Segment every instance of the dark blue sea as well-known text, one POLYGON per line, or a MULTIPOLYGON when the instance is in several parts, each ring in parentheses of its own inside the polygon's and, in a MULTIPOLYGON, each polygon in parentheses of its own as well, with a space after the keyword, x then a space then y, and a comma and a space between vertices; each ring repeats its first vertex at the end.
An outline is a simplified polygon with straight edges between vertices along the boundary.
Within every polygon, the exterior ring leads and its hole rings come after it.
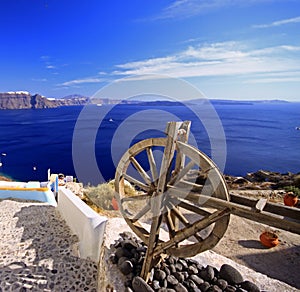
POLYGON ((37 180, 43 181, 47 180, 47 170, 51 168, 51 173, 62 173, 76 177, 82 182, 96 184, 114 177, 115 168, 124 151, 131 145, 145 138, 163 136, 163 131, 167 120, 192 120, 191 132, 196 142, 197 147, 211 157, 214 150, 225 151, 226 159, 224 173, 232 175, 241 176, 247 173, 263 169, 284 173, 290 171, 296 173, 300 172, 300 130, 295 129, 300 126, 300 103, 254 103, 252 104, 214 104, 217 116, 209 114, 201 104, 185 106, 180 104, 172 105, 153 105, 121 104, 116 106, 106 105, 101 106, 91 105, 87 107, 78 106, 33 110, 0 110, 0 157, 1 161, 0 173, 20 181, 37 180), (218 116, 220 120, 221 129, 213 130, 218 116), (95 172, 95 162, 98 169, 95 172))

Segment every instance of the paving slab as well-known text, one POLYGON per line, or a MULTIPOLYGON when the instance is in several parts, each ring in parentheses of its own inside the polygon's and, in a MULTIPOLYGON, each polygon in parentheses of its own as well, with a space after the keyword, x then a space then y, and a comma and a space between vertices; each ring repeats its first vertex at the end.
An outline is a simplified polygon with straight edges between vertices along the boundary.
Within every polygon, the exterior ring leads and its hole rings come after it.
POLYGON ((97 265, 92 261, 88 259, 80 259, 78 253, 78 239, 76 235, 72 234, 69 228, 61 217, 56 208, 45 203, 29 202, 10 200, 0 200, 0 291, 24 291, 28 290, 33 291, 97 291, 97 265))

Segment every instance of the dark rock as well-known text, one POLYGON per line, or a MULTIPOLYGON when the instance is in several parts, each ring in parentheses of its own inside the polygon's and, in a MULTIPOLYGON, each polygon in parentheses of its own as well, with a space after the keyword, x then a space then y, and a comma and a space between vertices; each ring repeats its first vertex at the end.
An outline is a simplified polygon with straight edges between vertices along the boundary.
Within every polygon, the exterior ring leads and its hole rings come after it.
POLYGON ((210 282, 214 277, 214 271, 213 267, 212 267, 208 265, 206 268, 200 271, 199 272, 199 276, 205 281, 210 282))
POLYGON ((240 287, 239 286, 236 290, 236 292, 248 292, 248 291, 240 287))
POLYGON ((207 291, 208 292, 222 292, 222 290, 219 286, 215 285, 211 286, 207 291))
POLYGON ((176 268, 174 264, 170 264, 169 267, 172 274, 176 272, 176 268))
POLYGON ((132 280, 127 280, 129 279, 125 280, 124 285, 126 287, 128 287, 132 288, 132 280))
POLYGON ((189 278, 198 286, 203 283, 204 283, 204 280, 199 277, 196 275, 190 275, 190 277, 189 278))
POLYGON ((183 275, 186 280, 189 276, 188 272, 184 271, 180 273, 184 274, 183 275))
POLYGON ((197 285, 190 279, 188 279, 184 281, 185 286, 189 288, 189 290, 191 290, 197 288, 197 285))
POLYGON ((191 274, 198 274, 198 269, 192 265, 188 267, 188 273, 191 274))
POLYGON ((253 282, 249 281, 245 281, 240 284, 241 288, 242 288, 250 292, 260 292, 260 290, 253 282))
POLYGON ((228 284, 226 280, 222 279, 218 279, 216 283, 222 290, 225 290, 228 284))
POLYGON ((129 259, 126 257, 122 257, 118 259, 118 263, 117 264, 119 268, 120 268, 120 267, 124 261, 125 263, 125 261, 129 259))
POLYGON ((163 270, 165 271, 166 275, 171 275, 171 271, 170 270, 166 265, 163 270))
POLYGON ((199 265, 198 261, 197 261, 193 259, 188 259, 186 260, 189 266, 190 265, 195 265, 195 266, 199 265))
POLYGON ((137 252, 144 252, 145 254, 146 251, 146 247, 144 246, 138 246, 136 249, 137 252))
POLYGON ((168 275, 167 278, 168 283, 169 283, 173 286, 178 284, 179 282, 174 275, 168 275))
POLYGON ((185 280, 185 278, 182 272, 174 272, 173 274, 177 280, 181 283, 185 280))
POLYGON ((181 284, 183 283, 178 283, 175 287, 174 285, 174 290, 177 292, 188 292, 188 289, 181 284))
POLYGON ((199 285, 199 289, 203 292, 207 291, 210 287, 210 284, 207 282, 205 282, 199 285))
POLYGON ((163 270, 157 269, 154 271, 154 279, 159 280, 157 281, 161 281, 165 279, 166 278, 166 274, 163 270))
POLYGON ((131 261, 127 260, 125 261, 120 265, 119 266, 120 271, 125 275, 126 275, 130 274, 133 270, 133 263, 132 265, 131 261))
POLYGON ((173 256, 169 256, 171 257, 168 257, 166 261, 170 264, 175 264, 176 262, 176 258, 173 256))
POLYGON ((182 271, 183 269, 183 268, 182 264, 181 264, 177 262, 175 265, 176 270, 178 271, 182 271))
POLYGON ((130 251, 124 248, 120 247, 118 247, 115 252, 115 254, 118 259, 122 257, 128 257, 128 258, 132 257, 132 255, 130 251))
POLYGON ((232 286, 233 285, 228 285, 225 290, 225 292, 235 292, 236 291, 236 287, 232 286))
POLYGON ((165 279, 160 282, 161 283, 161 287, 163 288, 167 288, 168 284, 166 277, 165 279))
POLYGON ((133 279, 132 284, 133 291, 138 292, 154 292, 154 290, 140 277, 138 276, 133 279))
POLYGON ((294 178, 294 182, 293 185, 296 187, 300 188, 300 175, 296 175, 294 178))
POLYGON ((179 263, 182 265, 183 269, 187 270, 188 269, 188 265, 186 261, 183 259, 179 259, 178 262, 179 263))
POLYGON ((122 247, 128 250, 135 249, 139 246, 138 243, 133 240, 127 239, 122 242, 122 247))
POLYGON ((132 272, 128 274, 127 273, 126 278, 127 280, 132 281, 135 276, 132 272))
POLYGON ((232 182, 235 184, 247 184, 250 182, 248 180, 242 177, 238 177, 232 182))
POLYGON ((237 270, 233 267, 227 264, 223 264, 221 267, 219 274, 219 277, 227 281, 229 284, 234 285, 243 282, 243 278, 239 271, 237 270))

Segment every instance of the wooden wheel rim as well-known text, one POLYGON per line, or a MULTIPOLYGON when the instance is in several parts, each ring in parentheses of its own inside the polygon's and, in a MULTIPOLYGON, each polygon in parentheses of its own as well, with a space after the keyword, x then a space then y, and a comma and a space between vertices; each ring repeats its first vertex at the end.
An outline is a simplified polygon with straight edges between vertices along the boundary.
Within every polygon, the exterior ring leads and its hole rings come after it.
MULTIPOLYGON (((123 199, 125 195, 124 179, 128 178, 127 173, 128 167, 134 160, 137 155, 144 151, 148 151, 154 147, 166 147, 166 138, 151 138, 139 142, 130 147, 122 157, 117 167, 115 178, 115 182, 116 196, 119 204, 120 210, 127 223, 137 236, 139 237, 147 244, 149 236, 149 233, 143 224, 139 219, 134 219, 127 216, 126 211, 123 207, 123 199)), ((212 229, 208 236, 201 241, 194 243, 185 243, 181 245, 177 244, 176 245, 168 246, 168 241, 165 241, 159 238, 160 245, 166 247, 162 250, 169 255, 191 257, 203 251, 210 249, 216 245, 223 236, 228 226, 230 214, 225 213, 215 221, 212 229)), ((214 193, 213 195, 218 198, 229 201, 229 197, 225 181, 221 173, 213 161, 202 152, 195 148, 185 143, 177 141, 176 146, 177 151, 180 151, 187 157, 202 169, 208 169, 212 178, 209 182, 213 185, 214 193)), ((144 177, 144 182, 141 183, 149 187, 150 187, 150 183, 149 178, 144 177)), ((173 193, 173 189, 167 187, 165 193, 172 191, 173 193)), ((160 174, 154 174, 155 170, 151 169, 152 176, 158 175, 160 174)), ((182 198, 183 203, 186 203, 185 198, 182 198)), ((173 239, 172 235, 170 235, 170 241, 173 239)), ((177 196, 171 195, 172 199, 177 196)), ((176 232, 181 232, 179 228, 176 232)))

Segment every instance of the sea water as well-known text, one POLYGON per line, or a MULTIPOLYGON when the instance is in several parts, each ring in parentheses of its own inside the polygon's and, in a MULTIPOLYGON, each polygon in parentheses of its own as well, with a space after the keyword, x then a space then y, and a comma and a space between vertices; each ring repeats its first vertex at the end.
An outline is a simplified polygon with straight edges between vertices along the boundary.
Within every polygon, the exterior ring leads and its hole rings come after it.
MULTIPOLYGON (((199 104, 185 106, 178 104, 170 106, 161 104, 157 105, 121 104, 117 106, 107 105, 100 106, 89 105, 88 114, 82 115, 83 106, 62 107, 53 109, 23 110, 0 110, 0 159, 2 164, 0 172, 20 181, 37 180, 43 181, 47 180, 47 170, 51 168, 51 173, 61 173, 78 177, 74 167, 74 159, 77 168, 81 161, 85 164, 86 151, 92 151, 98 168, 104 180, 113 178, 118 160, 130 145, 146 138, 164 136, 163 130, 167 121, 174 117, 179 120, 192 120, 191 132, 196 141, 196 147, 211 157, 213 144, 217 141, 219 137, 213 137, 214 141, 201 120, 204 114, 199 104), (74 143, 80 143, 79 147, 75 147, 80 153, 74 151, 74 143), (74 128, 78 129, 74 139, 74 128)), ((225 141, 221 141, 225 146, 226 162, 224 172, 231 175, 241 176, 247 173, 263 169, 280 172, 286 172, 290 171, 296 173, 300 171, 300 131, 296 129, 300 124, 300 103, 265 103, 241 104, 215 104, 214 108, 221 122, 225 141)), ((86 184, 91 176, 90 182, 94 185, 98 183, 89 172, 89 167, 83 170, 87 174, 83 179, 86 184)), ((210 121, 208 116, 205 121, 210 121)))

